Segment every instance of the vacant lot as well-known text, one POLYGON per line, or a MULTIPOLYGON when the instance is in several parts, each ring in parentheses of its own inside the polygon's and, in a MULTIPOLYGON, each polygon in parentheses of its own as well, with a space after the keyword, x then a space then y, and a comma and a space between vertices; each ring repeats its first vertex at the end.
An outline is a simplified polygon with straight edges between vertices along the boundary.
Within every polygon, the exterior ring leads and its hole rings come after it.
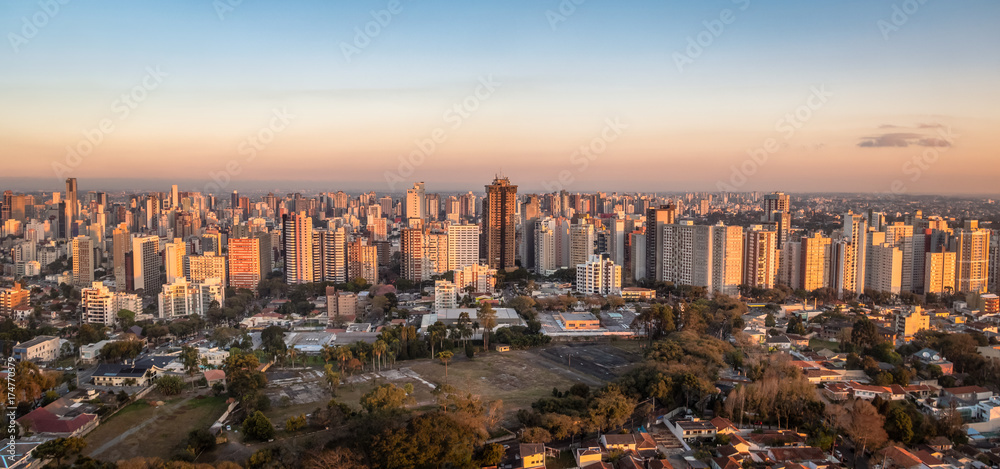
POLYGON ((104 422, 96 429, 86 436, 87 447, 84 453, 103 460, 114 461, 141 456, 168 458, 185 443, 189 431, 199 428, 207 429, 226 410, 225 397, 175 397, 165 401, 160 407, 149 403, 163 398, 150 393, 149 398, 135 402, 104 422))
MULTIPOLYGON (((470 360, 459 354, 450 362, 445 377, 445 367, 440 361, 427 359, 401 362, 391 369, 345 377, 344 382, 337 390, 336 400, 360 410, 359 398, 379 384, 391 383, 401 386, 411 383, 414 389, 412 408, 429 409, 437 402, 432 391, 439 385, 448 384, 461 391, 479 395, 486 401, 501 399, 509 417, 518 409, 527 407, 539 398, 550 395, 554 386, 564 390, 577 383, 598 387, 618 376, 638 360, 637 343, 603 344, 555 345, 539 349, 482 354, 470 360)), ((273 408, 265 414, 277 425, 282 425, 289 416, 309 413, 332 399, 321 372, 314 368, 274 369, 268 372, 268 386, 264 391, 272 400, 273 408)))

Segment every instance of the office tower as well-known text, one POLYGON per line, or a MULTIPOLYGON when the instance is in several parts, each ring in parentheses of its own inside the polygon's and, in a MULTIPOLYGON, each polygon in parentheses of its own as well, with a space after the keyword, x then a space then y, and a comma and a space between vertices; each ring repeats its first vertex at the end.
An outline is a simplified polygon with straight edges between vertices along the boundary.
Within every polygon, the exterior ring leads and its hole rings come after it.
POLYGON ((217 256, 212 252, 207 252, 203 255, 189 255, 184 258, 184 275, 191 283, 202 283, 211 278, 216 278, 220 280, 223 285, 227 285, 226 260, 225 256, 217 256))
POLYGON ((173 283, 177 278, 185 276, 184 269, 185 256, 187 255, 187 247, 182 238, 174 238, 173 243, 165 243, 164 248, 164 261, 166 273, 166 279, 167 283, 173 283))
POLYGON ((831 267, 831 239, 823 236, 821 232, 816 232, 812 236, 800 238, 800 251, 801 255, 799 272, 801 283, 796 285, 790 285, 796 288, 801 288, 809 292, 822 288, 830 286, 829 274, 831 267))
POLYGON ((449 260, 448 255, 449 248, 448 235, 444 233, 432 233, 424 233, 424 255, 425 261, 424 266, 425 274, 432 275, 441 275, 448 271, 449 260))
POLYGON ((163 286, 163 292, 158 294, 158 317, 163 320, 188 316, 192 314, 204 316, 214 301, 221 305, 225 305, 225 283, 217 277, 207 279, 202 282, 191 282, 182 276, 174 282, 163 286))
POLYGON ((496 177, 491 185, 485 186, 486 194, 483 203, 483 236, 485 240, 487 261, 489 266, 498 270, 504 269, 511 270, 515 267, 516 243, 516 221, 515 214, 517 202, 516 198, 517 186, 511 185, 509 179, 505 177, 496 177))
POLYGON ((761 225, 753 225, 745 232, 744 267, 743 284, 753 287, 767 289, 774 287, 777 275, 778 266, 777 231, 764 229, 761 225))
POLYGON ((229 286, 235 288, 245 288, 255 291, 260 281, 266 273, 261 264, 260 238, 229 238, 227 256, 229 276, 229 286))
POLYGON ((424 243, 423 230, 415 228, 406 228, 401 231, 400 249, 401 255, 400 270, 401 268, 400 276, 413 282, 418 283, 422 281, 424 277, 424 243))
POLYGON ((536 220, 534 228, 535 250, 535 272, 542 275, 550 275, 556 271, 558 267, 556 260, 557 256, 555 238, 555 233, 552 228, 553 222, 551 218, 547 218, 543 220, 536 220))
POLYGON ((7 190, 3 194, 3 198, 2 205, 0 205, 0 222, 4 222, 9 219, 11 219, 11 208, 13 195, 13 191, 7 190))
POLYGON ((348 252, 348 276, 350 280, 362 278, 368 283, 373 285, 378 283, 378 253, 376 247, 367 244, 367 240, 363 239, 358 239, 348 243, 347 254, 348 252))
POLYGON ((90 237, 86 236, 78 236, 72 239, 72 251, 73 281, 74 285, 81 286, 90 285, 94 280, 95 257, 94 252, 95 247, 90 237))
POLYGON ((576 265, 586 263, 594 253, 595 241, 595 235, 594 226, 581 220, 570 227, 570 248, 569 253, 570 257, 569 261, 570 265, 576 265))
POLYGON ((434 288, 434 305, 435 311, 439 311, 443 309, 457 308, 458 304, 459 290, 455 283, 444 280, 436 280, 434 288))
POLYGON ((461 292, 470 287, 473 293, 477 293, 489 295, 494 294, 495 278, 497 270, 485 265, 477 264, 473 264, 454 271, 454 282, 461 292))
POLYGON ((456 270, 466 266, 480 263, 479 247, 480 243, 480 229, 479 225, 471 224, 466 225, 448 225, 447 229, 448 257, 448 266, 447 270, 456 270))
POLYGON ((313 230, 313 265, 315 282, 347 283, 346 252, 346 231, 343 226, 329 230, 313 230))
POLYGON ((676 205, 671 204, 667 205, 662 205, 658 208, 648 208, 646 216, 646 229, 645 270, 646 278, 654 280, 662 277, 663 239, 663 226, 669 224, 673 224, 676 216, 676 205))
POLYGON ((426 196, 423 182, 414 183, 413 188, 407 190, 405 198, 404 215, 406 219, 424 219, 426 216, 426 196))
POLYGON ((989 267, 990 230, 979 228, 978 220, 967 220, 962 228, 955 230, 954 235, 954 250, 956 254, 956 265, 955 286, 957 292, 968 293, 985 293, 987 287, 989 267))
POLYGON ((282 219, 283 251, 285 262, 285 282, 291 285, 295 284, 312 283, 314 274, 312 246, 312 219, 306 215, 305 210, 300 212, 284 215, 282 219))
POLYGON ((885 226, 886 242, 899 248, 902 254, 901 292, 916 292, 918 289, 914 282, 914 233, 912 225, 907 225, 901 222, 897 222, 885 226))
POLYGON ((79 214, 78 209, 78 205, 77 182, 76 178, 66 178, 66 190, 65 209, 64 214, 65 220, 63 237, 70 240, 74 236, 72 232, 76 220, 79 214))
POLYGON ((621 293, 621 266, 619 266, 609 259, 602 259, 601 256, 594 255, 586 262, 576 266, 576 274, 577 280, 576 291, 588 295, 616 295, 621 293))
POLYGON ((871 246, 869 256, 871 261, 870 265, 873 271, 867 288, 877 291, 886 292, 898 295, 900 292, 902 280, 902 270, 903 254, 900 248, 889 243, 882 243, 877 245, 871 246))
POLYGON ((4 221, 11 220, 16 220, 23 223, 28 221, 26 212, 27 202, 27 197, 22 194, 14 194, 9 190, 4 192, 2 210, 0 210, 0 220, 4 221))
POLYGON ((924 284, 923 288, 924 294, 938 294, 951 293, 955 292, 956 256, 955 252, 942 251, 938 252, 927 252, 925 256, 925 261, 924 284))
POLYGON ((159 238, 156 236, 137 236, 132 238, 133 286, 133 290, 142 290, 146 293, 159 292, 161 285, 159 271, 161 263, 161 259, 159 253, 159 238))
POLYGON ((615 218, 609 221, 609 235, 608 252, 612 261, 617 265, 626 266, 626 227, 625 220, 621 218, 615 218))
POLYGON ((743 251, 744 247, 743 234, 743 228, 738 226, 726 226, 720 223, 713 227, 712 234, 712 279, 711 283, 713 292, 733 296, 739 295, 739 286, 742 282, 743 266, 743 251))

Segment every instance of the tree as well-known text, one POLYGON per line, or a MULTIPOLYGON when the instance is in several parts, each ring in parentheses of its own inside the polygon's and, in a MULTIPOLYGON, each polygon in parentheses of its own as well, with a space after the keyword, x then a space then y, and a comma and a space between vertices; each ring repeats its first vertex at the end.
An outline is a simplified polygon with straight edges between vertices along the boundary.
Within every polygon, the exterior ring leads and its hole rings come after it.
POLYGON ((543 428, 539 427, 528 427, 523 430, 521 434, 520 441, 524 443, 549 443, 553 438, 550 432, 543 428))
POLYGON ((273 438, 275 431, 273 425, 261 411, 258 410, 244 420, 242 425, 245 433, 249 438, 264 441, 273 438))
POLYGON ((228 390, 232 396, 242 400, 245 396, 252 394, 266 385, 266 378, 263 372, 258 370, 260 364, 256 356, 250 353, 242 353, 238 351, 231 351, 224 364, 224 370, 226 374, 228 390))
POLYGON ((169 396, 178 394, 183 390, 184 384, 183 380, 181 378, 174 376, 165 376, 158 379, 156 383, 156 386, 159 391, 165 395, 169 396))
POLYGON ((326 364, 324 367, 324 376, 326 381, 330 387, 330 391, 332 396, 336 397, 336 390, 341 380, 341 376, 339 372, 333 371, 333 364, 326 364))
POLYGON ((895 406, 887 413, 885 421, 885 429, 889 437, 896 441, 905 444, 909 444, 914 435, 912 420, 905 410, 899 406, 895 406))
POLYGON ((876 448, 885 443, 888 437, 884 428, 884 419, 873 405, 863 399, 855 399, 838 418, 838 425, 842 427, 855 442, 862 444, 862 454, 867 447, 876 448))
POLYGON ((480 467, 497 466, 501 461, 505 455, 505 451, 502 445, 497 443, 492 443, 484 446, 479 462, 480 467))
POLYGON ((289 432, 297 431, 305 428, 307 420, 305 414, 301 414, 298 416, 292 416, 287 419, 285 425, 285 430, 289 432))
POLYGON ((402 409, 408 400, 408 396, 406 390, 388 382, 379 386, 361 397, 360 403, 363 408, 370 413, 383 412, 390 412, 402 409))
POLYGON ((618 427, 622 426, 635 409, 635 403, 629 398, 622 393, 618 387, 612 385, 605 391, 593 399, 590 406, 590 418, 595 427, 606 432, 618 427))
POLYGON ((367 467, 361 461, 360 457, 347 448, 340 447, 332 449, 326 450, 308 457, 304 460, 301 467, 304 469, 325 469, 329 468, 346 469, 366 469, 367 467))
POLYGON ((882 341, 876 328, 875 324, 868 319, 864 317, 854 323, 851 334, 851 342, 861 350, 866 350, 876 346, 882 341))
POLYGON ((492 307, 489 303, 483 303, 478 311, 477 320, 483 329, 484 352, 489 350, 489 337, 493 329, 496 325, 496 314, 492 307))
POLYGON ((120 326, 123 330, 129 328, 135 324, 135 318, 136 314, 130 310, 124 309, 120 309, 117 314, 118 322, 120 326))
POLYGON ((278 326, 269 326, 262 331, 261 334, 262 348, 270 353, 275 354, 283 353, 286 349, 286 345, 284 339, 285 330, 278 326))
POLYGON ((187 446, 193 454, 198 454, 215 448, 216 444, 216 439, 214 435, 206 429, 202 428, 189 431, 187 446))
POLYGON ((453 352, 447 350, 438 353, 437 358, 444 364, 446 373, 446 380, 448 375, 448 365, 449 361, 453 358, 453 352))
POLYGON ((199 351, 193 347, 188 346, 184 346, 179 357, 180 360, 183 365, 188 376, 192 376, 199 371, 199 351))
POLYGON ((86 442, 81 438, 72 437, 68 438, 57 438, 41 444, 34 449, 32 454, 37 460, 56 459, 56 467, 61 467, 61 463, 62 459, 81 453, 86 446, 86 442))
POLYGON ((775 317, 773 313, 770 312, 769 311, 765 317, 765 326, 769 328, 771 327, 775 327, 776 323, 775 317))

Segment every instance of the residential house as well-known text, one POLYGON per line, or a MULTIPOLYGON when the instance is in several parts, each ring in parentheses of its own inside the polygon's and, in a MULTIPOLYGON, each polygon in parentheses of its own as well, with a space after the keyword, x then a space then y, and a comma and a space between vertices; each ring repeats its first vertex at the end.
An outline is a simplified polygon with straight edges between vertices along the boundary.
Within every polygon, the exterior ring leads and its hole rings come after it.
POLYGON ((133 365, 111 364, 100 364, 92 376, 94 385, 111 386, 146 386, 152 378, 156 376, 156 372, 150 367, 142 367, 133 365))

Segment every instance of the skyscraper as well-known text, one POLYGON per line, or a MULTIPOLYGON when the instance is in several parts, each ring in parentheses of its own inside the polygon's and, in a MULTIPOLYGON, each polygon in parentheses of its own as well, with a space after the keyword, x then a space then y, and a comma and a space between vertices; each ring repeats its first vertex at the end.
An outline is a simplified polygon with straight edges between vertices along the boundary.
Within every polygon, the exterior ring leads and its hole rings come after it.
POLYGON ((469 265, 479 264, 480 260, 479 251, 479 246, 480 226, 473 224, 468 225, 449 225, 447 229, 448 243, 448 265, 447 270, 456 270, 469 265))
POLYGON ((819 231, 808 237, 802 237, 800 241, 801 245, 800 250, 801 254, 799 274, 802 282, 798 285, 791 285, 795 288, 801 288, 809 292, 829 286, 829 278, 831 255, 830 247, 832 240, 823 236, 819 231))
POLYGON ((956 252, 940 251, 942 252, 927 252, 925 256, 925 271, 923 276, 924 282, 923 290, 925 294, 941 294, 955 291, 955 276, 956 270, 955 266, 956 252))
POLYGON ((656 279, 662 278, 663 234, 663 225, 674 223, 676 214, 676 206, 672 204, 662 205, 658 208, 648 208, 646 216, 646 229, 645 270, 646 278, 655 280, 656 279))
POLYGON ((595 233, 594 226, 581 220, 570 227, 570 257, 569 262, 571 266, 587 263, 592 255, 594 255, 595 237, 595 233))
POLYGON ((348 265, 348 276, 351 281, 357 278, 362 278, 370 284, 374 284, 378 283, 378 257, 377 248, 368 244, 366 239, 357 239, 350 242, 347 247, 348 265))
POLYGON ((203 255, 190 255, 185 257, 184 266, 184 276, 193 283, 203 283, 209 279, 218 279, 223 286, 227 285, 226 264, 226 260, 225 256, 216 256, 214 252, 207 252, 203 255))
POLYGON ((260 238, 235 238, 229 240, 228 245, 229 286, 236 288, 243 288, 255 290, 265 274, 261 265, 260 238))
POLYGON ((720 223, 713 227, 712 238, 713 249, 712 258, 713 265, 712 270, 712 292, 733 296, 739 295, 739 286, 742 282, 743 264, 743 228, 739 226, 725 226, 720 223))
POLYGON ((423 182, 414 183, 413 188, 407 190, 405 198, 405 212, 404 216, 408 219, 424 219, 426 216, 426 196, 423 182))
POLYGON ((63 237, 67 239, 74 238, 72 233, 78 214, 78 203, 77 182, 76 178, 66 178, 66 185, 65 216, 63 237))
POLYGON ((954 250, 956 254, 956 263, 955 286, 957 292, 970 293, 974 292, 985 293, 987 288, 989 264, 990 230, 979 228, 978 220, 967 220, 962 228, 955 230, 954 237, 954 250))
POLYGON ((135 290, 143 289, 145 293, 158 292, 161 288, 160 275, 159 271, 161 263, 159 252, 159 238, 156 236, 139 236, 132 238, 133 282, 133 286, 135 290))
POLYGON ((745 232, 744 265, 744 278, 743 283, 752 287, 768 289, 774 287, 778 267, 777 232, 772 230, 766 230, 761 226, 755 225, 745 232))
POLYGON ((329 230, 314 230, 313 235, 313 255, 314 281, 319 282, 327 281, 337 283, 347 283, 346 254, 346 230, 342 227, 329 230))
POLYGON ((424 279, 424 243, 423 230, 416 228, 409 228, 401 230, 400 252, 401 250, 400 276, 406 279, 418 283, 424 279))
POLYGON ((94 252, 95 247, 90 237, 81 235, 72 239, 72 248, 73 284, 83 287, 92 284, 94 280, 94 269, 95 265, 94 252))
POLYGON ((126 255, 132 251, 132 245, 129 229, 127 223, 120 223, 113 231, 112 247, 113 251, 112 255, 113 271, 115 278, 117 291, 125 291, 129 282, 127 279, 131 277, 131 272, 129 272, 126 266, 126 255))
POLYGON ((164 247, 164 261, 166 273, 166 279, 167 283, 172 283, 179 278, 185 276, 184 269, 184 260, 186 253, 186 245, 181 238, 175 238, 172 243, 166 243, 164 247))
POLYGON ((313 266, 312 219, 302 211, 282 216, 282 222, 283 250, 285 262, 285 281, 289 284, 300 284, 313 282, 314 270, 313 266))
POLYGON ((491 185, 485 186, 486 192, 486 197, 483 202, 483 235, 485 239, 487 261, 489 266, 498 270, 504 269, 511 270, 515 267, 516 245, 516 221, 515 214, 517 201, 516 199, 517 185, 511 185, 509 179, 505 177, 496 177, 491 185))

